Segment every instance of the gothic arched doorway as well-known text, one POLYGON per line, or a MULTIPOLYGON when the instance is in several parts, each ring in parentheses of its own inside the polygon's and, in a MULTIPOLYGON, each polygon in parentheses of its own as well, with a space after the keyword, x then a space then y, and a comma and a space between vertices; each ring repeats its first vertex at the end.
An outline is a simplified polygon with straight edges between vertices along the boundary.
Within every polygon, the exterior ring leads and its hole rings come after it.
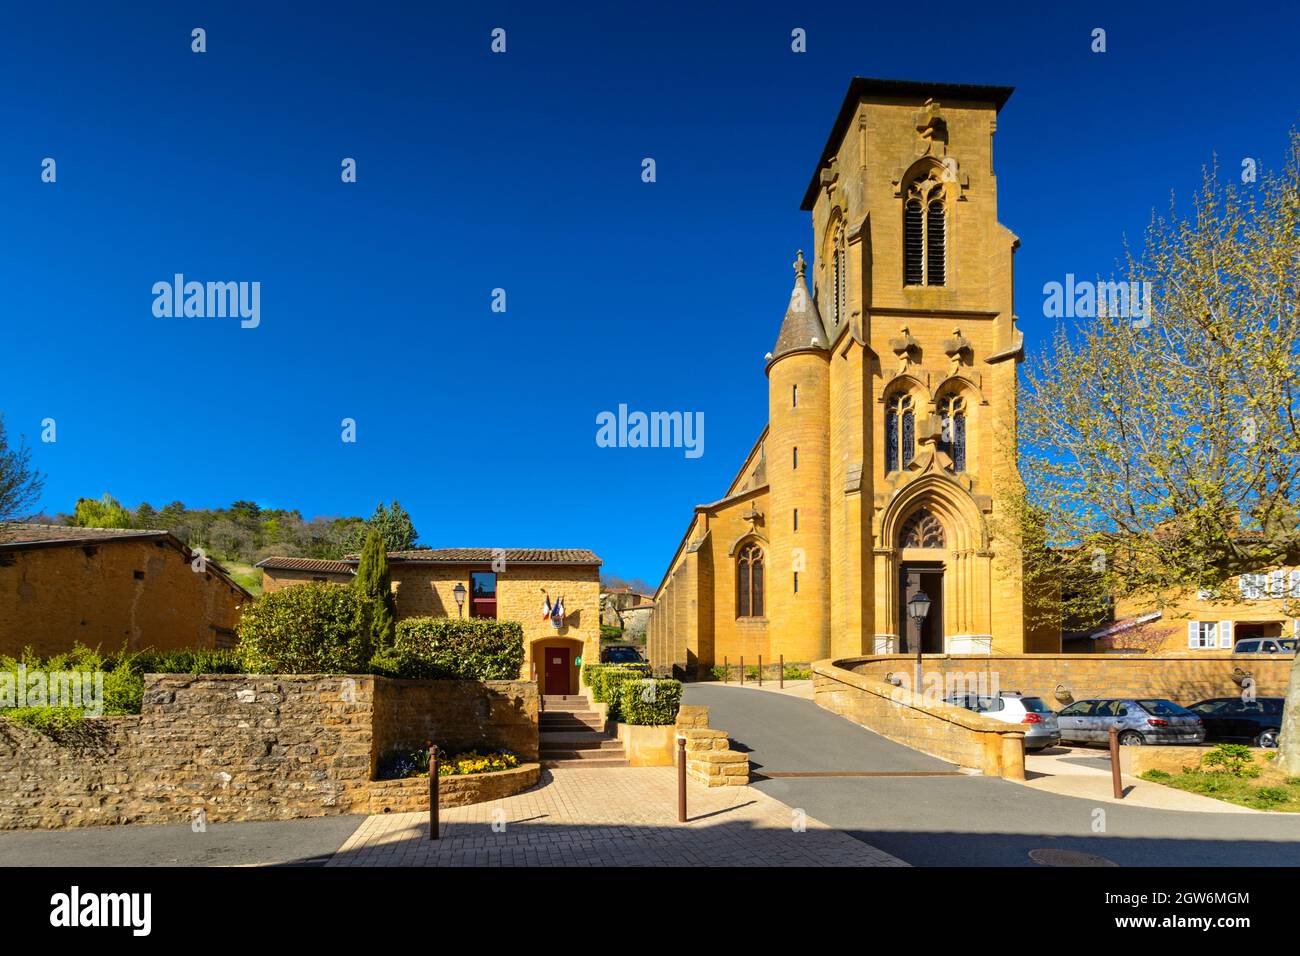
MULTIPOLYGON (((922 653, 940 653, 944 652, 944 561, 936 559, 902 561, 899 566, 898 607, 899 619, 900 653, 915 653, 919 641, 922 653), (908 603, 918 592, 924 592, 930 601, 929 611, 922 621, 915 620, 909 612, 908 603)), ((900 529, 897 545, 902 552, 912 555, 931 550, 941 553, 947 541, 942 522, 927 508, 921 507, 911 514, 900 529)))

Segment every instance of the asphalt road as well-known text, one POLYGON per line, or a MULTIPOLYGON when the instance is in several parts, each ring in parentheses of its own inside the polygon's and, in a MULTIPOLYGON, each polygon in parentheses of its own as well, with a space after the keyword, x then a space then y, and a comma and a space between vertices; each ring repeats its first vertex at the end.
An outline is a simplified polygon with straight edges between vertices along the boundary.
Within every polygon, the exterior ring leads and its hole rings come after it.
MULTIPOLYGON (((1105 804, 1043 792, 995 778, 963 775, 959 776, 826 777, 776 777, 755 780, 753 785, 779 800, 917 866, 1036 866, 1027 854, 1041 848, 1080 850, 1129 866, 1300 866, 1300 814, 1193 813, 1105 804)), ((749 749, 756 773, 879 771, 900 772, 941 769, 951 765, 904 748, 802 699, 756 690, 694 683, 685 687, 685 702, 710 706, 710 726, 726 730, 742 749, 749 749)))
POLYGON ((204 832, 194 832, 189 824, 90 827, 55 831, 0 831, 0 867, 35 866, 219 866, 264 865, 322 866, 366 817, 353 815, 273 822, 253 822, 209 824, 204 832))

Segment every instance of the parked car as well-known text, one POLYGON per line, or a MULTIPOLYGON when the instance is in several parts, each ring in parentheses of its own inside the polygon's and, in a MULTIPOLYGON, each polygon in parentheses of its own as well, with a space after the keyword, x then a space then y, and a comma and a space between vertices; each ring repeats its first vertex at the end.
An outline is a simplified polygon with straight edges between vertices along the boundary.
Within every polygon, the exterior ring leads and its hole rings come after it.
POLYGON ((1193 705, 1188 709, 1200 717, 1206 729, 1206 741, 1248 742, 1257 746, 1270 748, 1277 747, 1285 698, 1278 697, 1261 697, 1248 702, 1239 697, 1206 699, 1193 705))
POLYGON ((609 645, 601 649, 601 663, 620 664, 644 664, 645 660, 637 648, 630 645, 609 645))
POLYGON ((1060 743, 1057 716, 1039 697, 1025 697, 1018 693, 1006 692, 995 696, 959 695, 949 698, 945 702, 1003 722, 1024 725, 1025 735, 1024 745, 1026 750, 1038 750, 1060 743))
POLYGON ((1140 699, 1093 699, 1078 701, 1066 707, 1057 715, 1062 742, 1108 744, 1110 726, 1119 727, 1119 742, 1125 745, 1199 743, 1204 742, 1206 731, 1199 716, 1169 700, 1144 698, 1140 699))
POLYGON ((1295 655, 1297 648, 1297 639, 1269 638, 1251 638, 1237 641, 1234 646, 1234 654, 1255 653, 1286 654, 1295 655))

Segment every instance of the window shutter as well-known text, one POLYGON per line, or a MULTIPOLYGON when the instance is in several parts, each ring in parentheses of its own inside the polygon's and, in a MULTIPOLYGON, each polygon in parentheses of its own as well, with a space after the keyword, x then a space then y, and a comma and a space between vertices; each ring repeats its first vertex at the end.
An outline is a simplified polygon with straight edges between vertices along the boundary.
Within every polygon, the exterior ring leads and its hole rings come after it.
POLYGON ((1219 644, 1220 648, 1232 649, 1233 645, 1233 621, 1223 621, 1219 623, 1219 644))
POLYGON ((1199 645, 1199 622, 1195 621, 1189 621, 1187 626, 1188 628, 1187 632, 1188 646, 1189 649, 1196 649, 1199 645))

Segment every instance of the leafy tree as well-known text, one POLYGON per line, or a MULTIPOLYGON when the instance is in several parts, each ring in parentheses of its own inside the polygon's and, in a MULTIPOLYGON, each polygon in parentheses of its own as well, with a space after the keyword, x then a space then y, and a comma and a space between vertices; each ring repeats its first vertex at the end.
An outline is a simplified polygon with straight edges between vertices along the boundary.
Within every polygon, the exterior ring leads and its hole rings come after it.
POLYGON ((16 447, 11 448, 8 444, 3 416, 0 414, 0 521, 21 519, 29 515, 28 509, 34 506, 43 488, 44 477, 30 465, 30 451, 21 439, 16 447))
POLYGON ((355 577, 352 584, 372 606, 371 616, 373 641, 377 649, 391 647, 395 636, 396 620, 396 607, 391 586, 391 576, 382 536, 377 529, 371 529, 365 540, 355 577))
POLYGON ((95 528, 129 528, 133 526, 131 512, 110 495, 106 493, 99 499, 80 498, 76 503, 73 522, 75 526, 95 528))
POLYGON ((418 534, 408 513, 394 500, 390 508, 385 508, 384 503, 380 502, 371 518, 366 521, 364 528, 357 528, 349 541, 348 551, 355 552, 363 546, 369 530, 377 530, 384 540, 387 551, 404 551, 412 549, 417 538, 418 534))
POLYGON ((138 528, 151 529, 159 526, 159 513, 147 502, 142 502, 137 508, 134 514, 133 521, 133 526, 138 528))
MULTIPOLYGON (((1072 331, 1058 330, 1053 349, 1029 366, 1020 395, 1020 484, 999 489, 1014 537, 1023 546, 1026 591, 1045 592, 1067 579, 1073 586, 1060 589, 1059 612, 1085 618, 1113 596, 1139 596, 1158 608, 1200 589, 1215 591, 1223 601, 1242 600, 1234 576, 1300 564, 1300 218, 1300 136, 1293 132, 1286 170, 1243 188, 1220 182, 1216 167, 1207 170, 1189 216, 1152 217, 1142 255, 1126 254, 1125 280, 1150 284, 1150 305, 1140 316, 1107 307, 1072 331)), ((1293 670, 1282 732, 1284 767, 1300 775, 1300 670, 1293 670)))

